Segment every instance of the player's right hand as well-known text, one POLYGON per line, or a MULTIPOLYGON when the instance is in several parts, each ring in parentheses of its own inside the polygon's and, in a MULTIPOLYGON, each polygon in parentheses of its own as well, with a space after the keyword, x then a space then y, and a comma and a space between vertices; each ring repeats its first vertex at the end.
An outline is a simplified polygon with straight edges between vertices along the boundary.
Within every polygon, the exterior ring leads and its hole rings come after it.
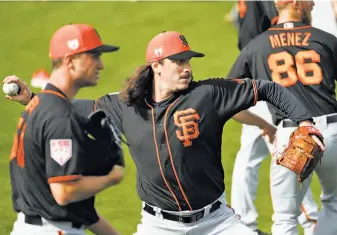
POLYGON ((273 143, 275 139, 277 128, 274 126, 268 123, 266 123, 266 125, 262 128, 261 129, 261 135, 264 136, 269 143, 273 143))
POLYGON ((14 96, 12 96, 6 95, 5 98, 14 101, 16 101, 24 105, 28 104, 31 99, 32 93, 32 92, 26 83, 24 83, 21 79, 14 75, 10 75, 12 76, 7 76, 3 81, 3 83, 17 83, 20 88, 20 92, 18 95, 14 96))

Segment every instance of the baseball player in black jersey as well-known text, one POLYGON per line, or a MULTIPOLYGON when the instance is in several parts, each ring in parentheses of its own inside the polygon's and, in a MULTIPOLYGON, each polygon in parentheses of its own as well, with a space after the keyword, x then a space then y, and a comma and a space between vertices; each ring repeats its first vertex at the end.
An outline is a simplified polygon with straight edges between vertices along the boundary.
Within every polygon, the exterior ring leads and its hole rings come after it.
MULTIPOLYGON (((259 179, 259 169, 265 159, 268 159, 269 154, 274 152, 273 147, 265 136, 261 135, 261 130, 256 126, 242 124, 240 143, 240 148, 236 156, 233 171, 231 194, 231 207, 241 216, 241 220, 248 226, 254 230, 256 230, 258 235, 264 235, 265 233, 258 229, 258 211, 255 206, 255 202, 259 179)), ((238 1, 239 21, 239 26, 238 45, 240 50, 249 43, 248 42, 275 24, 278 18, 278 13, 273 1, 242 1, 238 1)), ((301 206, 303 212, 299 217, 299 223, 304 229, 304 235, 312 235, 318 216, 318 207, 313 198, 311 190, 309 188, 301 206)), ((272 116, 265 101, 261 101, 249 109, 249 111, 263 118, 272 125, 272 116)))
POLYGON ((260 34, 276 23, 278 18, 278 14, 273 1, 254 1, 238 0, 238 11, 239 33, 238 46, 241 51, 252 39, 260 34))
MULTIPOLYGON (((50 55, 53 65, 53 70, 48 84, 45 89, 28 103, 18 123, 10 158, 10 172, 12 191, 12 199, 14 210, 19 214, 10 235, 30 235, 85 234, 84 227, 96 234, 103 235, 119 234, 103 217, 97 214, 94 205, 94 198, 95 194, 106 188, 119 182, 123 175, 123 158, 120 146, 110 141, 113 137, 109 129, 105 129, 94 121, 106 121, 102 112, 92 113, 89 120, 78 115, 71 102, 73 97, 81 87, 92 86, 96 84, 99 77, 99 73, 104 67, 100 57, 102 53, 116 51, 118 47, 103 44, 95 29, 89 25, 81 24, 65 25, 55 32, 50 42, 50 55)), ((16 77, 12 76, 6 78, 4 82, 15 82, 16 77)))
MULTIPOLYGON (((337 105, 335 93, 335 80, 337 76, 336 64, 337 60, 337 40, 333 35, 312 27, 310 23, 311 17, 310 13, 314 4, 310 1, 278 1, 276 5, 280 14, 278 24, 254 39, 242 50, 230 73, 230 77, 241 77, 262 78, 276 82, 287 88, 298 99, 314 118, 317 127, 325 137, 326 149, 323 159, 316 171, 322 187, 322 194, 321 198, 323 206, 314 234, 337 234, 337 229, 336 221, 337 217, 337 192, 336 188, 337 182, 337 160, 335 156, 337 137, 337 105)), ((276 165, 276 155, 271 168, 271 190, 274 212, 273 218, 274 222, 272 230, 274 235, 293 235, 298 234, 296 217, 300 214, 300 207, 304 194, 310 185, 311 179, 305 180, 301 190, 295 174, 287 169, 276 165)), ((274 109, 275 122, 278 126, 276 146, 277 152, 282 152, 289 136, 297 125, 286 118, 284 113, 274 109)))
POLYGON ((259 100, 267 100, 285 113, 289 118, 302 125, 312 125, 311 117, 292 95, 279 85, 272 82, 247 79, 243 80, 229 80, 217 78, 194 82, 190 62, 191 57, 204 57, 202 53, 192 51, 185 37, 177 32, 170 31, 161 33, 156 36, 149 42, 146 52, 146 64, 138 68, 134 74, 126 80, 120 94, 105 95, 97 100, 76 100, 75 105, 76 109, 85 116, 96 109, 103 109, 113 119, 128 141, 129 150, 137 168, 137 192, 143 202, 142 221, 137 228, 136 235, 163 234, 174 234, 178 235, 189 234, 256 235, 254 231, 245 226, 231 208, 227 206, 224 181, 224 173, 221 162, 221 143, 223 127, 227 120, 240 111, 248 108, 253 105, 259 100))

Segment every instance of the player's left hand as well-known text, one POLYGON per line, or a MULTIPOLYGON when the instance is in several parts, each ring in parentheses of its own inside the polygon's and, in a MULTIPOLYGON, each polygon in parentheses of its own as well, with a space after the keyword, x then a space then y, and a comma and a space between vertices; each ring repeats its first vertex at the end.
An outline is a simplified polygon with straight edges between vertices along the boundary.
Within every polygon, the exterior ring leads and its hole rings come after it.
MULTIPOLYGON (((324 152, 325 151, 325 147, 322 141, 315 135, 310 135, 312 138, 316 143, 321 150, 322 151, 324 152)), ((299 126, 312 126, 314 127, 313 123, 310 121, 303 121, 299 123, 299 126)))
POLYGON ((262 128, 261 129, 261 135, 264 136, 269 143, 273 143, 275 139, 277 128, 274 126, 268 123, 266 123, 266 125, 262 128))

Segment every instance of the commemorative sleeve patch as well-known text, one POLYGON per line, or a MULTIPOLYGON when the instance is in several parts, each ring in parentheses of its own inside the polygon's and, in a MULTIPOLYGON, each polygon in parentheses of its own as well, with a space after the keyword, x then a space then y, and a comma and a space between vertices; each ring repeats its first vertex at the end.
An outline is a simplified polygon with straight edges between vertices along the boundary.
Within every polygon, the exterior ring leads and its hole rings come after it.
POLYGON ((70 139, 51 139, 50 142, 50 150, 51 158, 55 160, 59 165, 63 166, 66 162, 70 160, 72 156, 72 140, 70 139))

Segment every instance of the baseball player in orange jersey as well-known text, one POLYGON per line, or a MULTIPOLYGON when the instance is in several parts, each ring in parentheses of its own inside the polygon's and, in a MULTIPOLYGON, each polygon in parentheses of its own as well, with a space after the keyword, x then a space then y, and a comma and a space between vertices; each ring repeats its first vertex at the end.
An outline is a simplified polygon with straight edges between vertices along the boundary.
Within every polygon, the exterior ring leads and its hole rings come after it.
MULTIPOLYGON (((294 94, 297 98, 309 111, 313 115, 317 128, 323 133, 326 149, 321 164, 317 167, 316 171, 322 187, 322 193, 321 200, 324 208, 320 211, 318 222, 314 231, 314 235, 337 235, 337 192, 336 188, 337 182, 337 159, 335 155, 337 148, 337 103, 335 93, 335 80, 337 76, 336 64, 337 60, 337 38, 330 34, 310 26, 311 16, 311 11, 314 5, 312 1, 292 1, 284 0, 276 3, 279 14, 278 24, 274 26, 251 41, 242 51, 231 71, 233 76, 269 79, 281 84, 294 94)), ((303 182, 302 189, 297 179, 297 175, 293 172, 276 164, 277 155, 283 151, 288 142, 288 138, 297 125, 289 120, 281 113, 272 109, 278 127, 276 145, 277 152, 272 160, 271 173, 271 191, 274 211, 272 232, 276 235, 297 235, 297 217, 300 213, 300 205, 311 181, 311 177, 303 182)))
MULTIPOLYGON (((260 167, 262 163, 270 154, 274 152, 273 147, 261 134, 260 128, 250 125, 243 124, 242 128, 240 141, 241 145, 236 157, 233 171, 231 195, 231 207, 240 215, 242 220, 251 228, 256 231, 258 235, 262 235, 266 234, 259 229, 257 224, 258 216, 258 211, 255 206, 255 202, 258 184, 258 176, 260 167)), ((248 1, 240 0, 238 4, 239 11, 238 18, 239 25, 238 46, 241 51, 251 40, 272 26, 277 21, 278 15, 274 2, 270 1, 248 1)), ((302 208, 303 212, 298 219, 301 226, 303 227, 305 235, 312 235, 318 216, 318 209, 317 205, 313 199, 311 190, 309 189, 303 201, 302 208)), ((274 125, 273 119, 266 102, 261 101, 248 110, 264 119, 272 125, 274 125)), ((229 78, 236 78, 237 74, 229 74, 229 78)))
POLYGON ((108 94, 96 100, 76 100, 76 108, 83 116, 97 108, 105 110, 109 117, 113 119, 126 138, 129 145, 130 153, 137 167, 137 193, 143 202, 141 223, 137 227, 136 235, 190 235, 194 234, 211 235, 255 235, 256 233, 241 222, 239 218, 227 204, 226 199, 223 168, 221 162, 221 142, 224 124, 237 113, 248 108, 253 105, 259 100, 266 100, 284 112, 288 117, 301 125, 307 125, 312 126, 312 120, 308 113, 288 91, 278 84, 267 81, 256 81, 251 79, 237 80, 215 78, 194 82, 190 60, 194 57, 203 57, 204 54, 191 50, 186 38, 180 33, 171 31, 158 34, 149 42, 146 52, 146 64, 138 68, 134 74, 127 79, 120 94, 108 94))

